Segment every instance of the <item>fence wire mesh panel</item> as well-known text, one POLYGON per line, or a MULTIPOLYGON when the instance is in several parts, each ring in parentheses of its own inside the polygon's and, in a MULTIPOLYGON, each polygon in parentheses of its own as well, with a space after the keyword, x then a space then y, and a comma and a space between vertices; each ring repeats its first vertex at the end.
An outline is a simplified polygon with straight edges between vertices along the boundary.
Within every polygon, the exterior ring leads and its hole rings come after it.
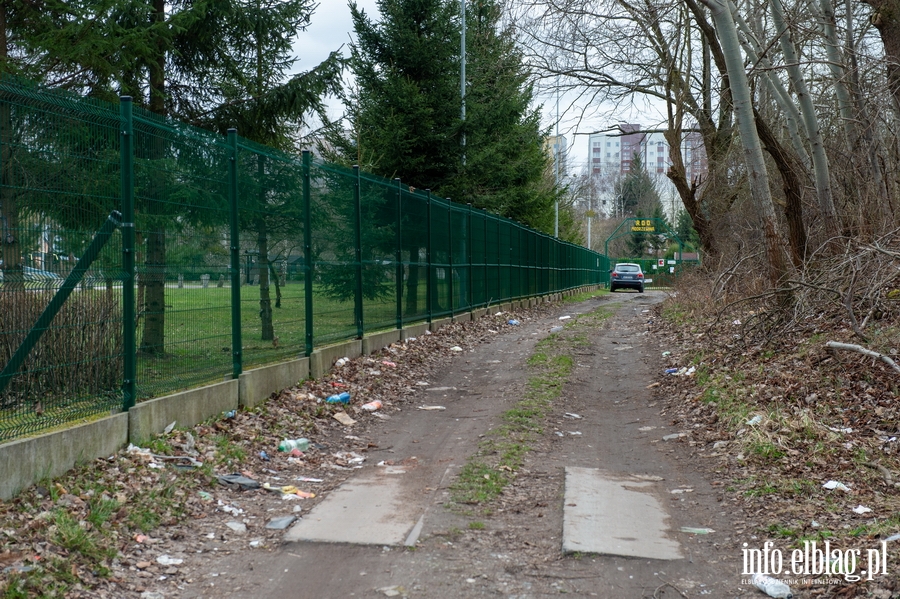
POLYGON ((403 295, 401 299, 404 323, 420 321, 428 317, 428 285, 427 252, 428 243, 427 200, 425 195, 410 189, 401 187, 401 213, 400 218, 401 246, 401 255, 403 262, 404 278, 401 290, 403 295))
MULTIPOLYGON (((238 167, 239 242, 237 246, 240 266, 242 362, 244 368, 250 368, 295 357, 304 353, 306 320, 303 243, 304 219, 302 165, 298 159, 241 138, 239 142, 238 167)), ((223 334, 229 332, 229 323, 224 323, 223 334)))
POLYGON ((81 277, 75 267, 119 202, 119 113, 112 107, 67 94, 51 93, 23 82, 2 78, 0 85, 0 253, 2 260, 0 296, 0 364, 5 365, 0 380, 0 441, 106 412, 119 405, 122 367, 121 312, 119 301, 121 244, 119 234, 111 234, 91 264, 82 261, 81 277))
POLYGON ((134 177, 135 216, 137 398, 158 396, 192 387, 223 376, 231 368, 230 329, 230 287, 228 279, 228 237, 229 209, 227 198, 228 151, 224 138, 134 108, 134 177))
POLYGON ((471 286, 469 260, 469 249, 470 237, 469 223, 470 207, 451 204, 449 215, 449 229, 451 233, 451 246, 449 254, 452 272, 453 290, 452 304, 454 312, 467 312, 471 307, 470 294, 471 286))
POLYGON ((245 369, 308 355, 315 347, 521 298, 599 282, 609 263, 603 256, 530 230, 508 219, 438 197, 400 182, 260 146, 231 132, 226 137, 152 114, 123 99, 120 105, 99 102, 9 78, 0 78, 0 379, 0 442, 127 408, 139 401, 238 376, 245 369))
POLYGON ((397 327, 397 281, 398 185, 394 182, 383 181, 368 175, 360 175, 360 205, 361 217, 360 250, 361 258, 363 313, 363 327, 366 332, 397 327))
POLYGON ((357 175, 352 171, 334 166, 317 165, 313 168, 311 205, 313 246, 312 255, 314 273, 313 306, 314 340, 317 345, 357 337, 357 265, 355 248, 357 175))

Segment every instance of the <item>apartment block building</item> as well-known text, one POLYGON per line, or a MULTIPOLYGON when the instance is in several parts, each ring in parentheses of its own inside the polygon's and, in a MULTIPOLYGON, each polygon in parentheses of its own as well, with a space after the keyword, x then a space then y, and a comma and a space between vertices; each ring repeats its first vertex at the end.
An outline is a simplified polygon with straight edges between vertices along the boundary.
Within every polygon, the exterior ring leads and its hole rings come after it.
MULTIPOLYGON (((642 131, 639 124, 620 123, 617 131, 590 135, 588 139, 589 149, 588 167, 599 202, 598 206, 601 210, 605 207, 614 205, 611 201, 616 182, 633 168, 635 155, 639 155, 647 172, 656 184, 665 209, 673 214, 677 211, 676 203, 677 193, 666 173, 671 165, 671 150, 662 132, 654 131, 642 131)), ((708 169, 707 159, 699 133, 691 132, 683 136, 680 151, 688 180, 705 179, 708 169)))

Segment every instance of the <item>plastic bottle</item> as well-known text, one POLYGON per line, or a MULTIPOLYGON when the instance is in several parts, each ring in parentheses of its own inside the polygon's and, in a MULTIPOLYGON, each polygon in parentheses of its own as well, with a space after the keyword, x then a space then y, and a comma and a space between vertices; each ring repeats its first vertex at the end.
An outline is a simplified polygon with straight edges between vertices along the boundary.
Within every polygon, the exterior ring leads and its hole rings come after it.
POLYGON ((383 405, 380 400, 375 400, 365 404, 360 407, 364 410, 374 412, 381 408, 383 405))
POLYGON ((281 442, 278 447, 278 451, 283 452, 289 452, 294 449, 297 449, 301 451, 306 451, 309 447, 309 440, 305 438, 298 439, 286 439, 281 442))
POLYGON ((344 392, 343 393, 336 395, 329 396, 326 400, 326 404, 327 403, 335 404, 334 403, 348 404, 350 400, 350 392, 344 392))
POLYGON ((763 574, 758 573, 753 575, 752 582, 757 588, 765 593, 769 596, 776 599, 792 599, 793 595, 788 585, 781 581, 763 574))

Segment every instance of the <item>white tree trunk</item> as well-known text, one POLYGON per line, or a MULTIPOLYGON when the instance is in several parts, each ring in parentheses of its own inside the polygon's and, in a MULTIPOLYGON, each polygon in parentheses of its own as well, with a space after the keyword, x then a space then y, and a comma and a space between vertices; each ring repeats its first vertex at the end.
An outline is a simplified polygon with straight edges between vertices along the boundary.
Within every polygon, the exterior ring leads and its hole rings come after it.
POLYGON ((837 233, 836 215, 831 186, 829 165, 821 135, 818 120, 806 82, 801 73, 796 50, 790 36, 789 30, 785 20, 783 7, 780 0, 770 0, 770 6, 774 24, 779 34, 779 40, 789 76, 798 100, 803 123, 810 145, 813 164, 814 177, 820 214, 824 223, 826 234, 832 236, 837 233))
POLYGON ((749 181, 752 200, 758 214, 765 241, 772 287, 777 288, 787 273, 787 262, 777 225, 776 215, 768 182, 768 177, 763 152, 755 124, 751 94, 735 23, 733 19, 729 0, 702 0, 703 4, 708 7, 719 38, 725 59, 736 120, 741 138, 749 181))
POLYGON ((785 123, 795 152, 806 167, 810 168, 810 160, 808 152, 799 131, 800 113, 775 71, 749 26, 739 14, 735 6, 732 15, 739 30, 739 39, 745 52, 751 63, 759 65, 764 71, 762 79, 778 105, 784 113, 785 123))

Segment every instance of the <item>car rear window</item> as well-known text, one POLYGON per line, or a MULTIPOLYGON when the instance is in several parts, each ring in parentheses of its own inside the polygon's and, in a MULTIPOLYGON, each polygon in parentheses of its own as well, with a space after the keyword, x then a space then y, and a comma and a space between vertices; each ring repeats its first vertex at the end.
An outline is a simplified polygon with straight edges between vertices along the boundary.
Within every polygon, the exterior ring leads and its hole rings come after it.
POLYGON ((616 265, 616 272, 632 273, 639 272, 639 267, 632 265, 616 265))

